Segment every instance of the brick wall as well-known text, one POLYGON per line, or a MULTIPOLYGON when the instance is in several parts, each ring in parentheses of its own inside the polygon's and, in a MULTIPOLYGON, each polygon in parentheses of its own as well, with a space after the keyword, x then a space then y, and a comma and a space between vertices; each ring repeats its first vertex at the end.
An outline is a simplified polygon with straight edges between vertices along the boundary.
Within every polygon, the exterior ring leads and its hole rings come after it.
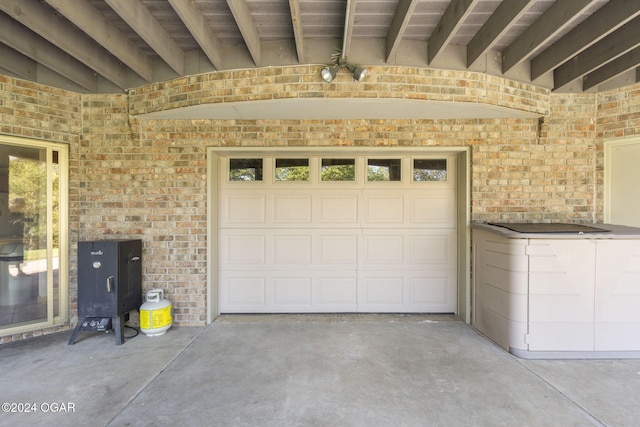
POLYGON ((0 133, 10 135, 67 143, 72 145, 77 144, 81 128, 80 113, 81 107, 79 94, 22 80, 0 75, 0 133))
POLYGON ((597 135, 599 140, 636 136, 640 134, 640 83, 626 88, 604 92, 597 95, 597 112, 596 117, 598 134, 597 135))
MULTIPOLYGON (((71 143, 71 214, 72 242, 96 238, 142 238, 144 245, 144 288, 162 287, 174 305, 175 325, 203 325, 206 318, 206 147, 224 147, 339 146, 404 147, 471 146, 472 176, 472 220, 543 220, 592 221, 602 218, 601 140, 612 132, 638 132, 638 110, 640 86, 604 94, 553 94, 533 86, 475 73, 394 67, 376 67, 369 72, 366 82, 354 83, 350 77, 341 75, 330 86, 318 80, 319 67, 301 66, 212 73, 153 84, 118 95, 75 95, 61 91, 72 107, 64 117, 38 122, 22 115, 48 101, 46 92, 7 110, 7 101, 22 96, 7 88, 7 80, 15 87, 18 81, 11 79, 0 80, 0 93, 3 133, 43 131, 58 121, 68 129, 57 136, 47 132, 52 139, 71 143), (542 119, 392 120, 141 120, 138 114, 200 104, 266 99, 306 97, 387 97, 488 103, 496 106, 514 108, 539 115, 542 119)), ((75 267, 72 253, 71 302, 75 303, 75 267)), ((37 85, 39 91, 49 90, 37 85)))

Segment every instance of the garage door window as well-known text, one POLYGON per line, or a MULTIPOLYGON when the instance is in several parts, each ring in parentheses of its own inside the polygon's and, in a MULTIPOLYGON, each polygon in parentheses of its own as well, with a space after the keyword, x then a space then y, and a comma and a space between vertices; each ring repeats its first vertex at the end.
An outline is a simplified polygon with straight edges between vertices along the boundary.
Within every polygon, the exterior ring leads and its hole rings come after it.
POLYGON ((230 159, 229 170, 229 181, 262 181, 263 177, 263 159, 230 159))
POLYGON ((413 179, 415 182, 432 181, 447 181, 447 163, 446 159, 414 159, 413 179))
POLYGON ((309 159, 276 159, 275 176, 275 181, 309 181, 309 159))
POLYGON ((356 172, 355 159, 328 159, 322 159, 321 180, 324 181, 355 181, 356 172))
POLYGON ((367 166, 367 181, 401 181, 401 159, 368 159, 367 166))

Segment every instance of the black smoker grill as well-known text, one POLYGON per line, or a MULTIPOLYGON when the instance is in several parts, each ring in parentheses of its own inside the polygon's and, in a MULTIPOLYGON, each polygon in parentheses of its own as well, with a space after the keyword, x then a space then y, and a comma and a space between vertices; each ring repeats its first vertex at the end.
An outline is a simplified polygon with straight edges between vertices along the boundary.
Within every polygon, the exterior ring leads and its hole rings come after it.
POLYGON ((73 345, 79 331, 107 331, 113 329, 115 334, 116 345, 124 344, 124 324, 128 319, 129 312, 138 309, 142 303, 142 240, 116 240, 114 241, 87 241, 78 243, 78 324, 74 330, 68 344, 73 345))

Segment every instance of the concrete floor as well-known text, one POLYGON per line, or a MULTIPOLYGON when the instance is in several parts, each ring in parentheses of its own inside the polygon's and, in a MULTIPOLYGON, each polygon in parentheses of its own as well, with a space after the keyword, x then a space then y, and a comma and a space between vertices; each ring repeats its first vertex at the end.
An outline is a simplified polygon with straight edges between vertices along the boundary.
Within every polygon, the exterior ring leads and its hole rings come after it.
POLYGON ((587 426, 591 425, 636 426, 640 417, 640 360, 523 360, 510 355, 464 323, 450 316, 353 315, 277 315, 269 316, 224 316, 204 328, 173 327, 162 337, 137 336, 116 347, 113 334, 81 332, 76 345, 68 346, 69 331, 0 346, 0 402, 16 403, 12 409, 31 409, 30 413, 0 413, 0 425, 23 426, 183 426, 587 426))

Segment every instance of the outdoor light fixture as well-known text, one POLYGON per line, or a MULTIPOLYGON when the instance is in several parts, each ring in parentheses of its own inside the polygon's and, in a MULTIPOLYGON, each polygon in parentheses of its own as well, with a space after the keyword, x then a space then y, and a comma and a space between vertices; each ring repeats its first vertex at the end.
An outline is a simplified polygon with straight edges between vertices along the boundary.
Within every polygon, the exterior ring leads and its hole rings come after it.
POLYGON ((354 80, 358 81, 362 81, 366 75, 367 70, 363 67, 358 65, 345 64, 345 67, 353 74, 354 80))
POLYGON ((324 81, 328 83, 332 82, 335 78, 340 67, 337 65, 334 64, 326 66, 321 70, 321 75, 324 81))
POLYGON ((352 73, 354 80, 358 81, 362 81, 366 74, 366 68, 359 65, 354 65, 347 62, 345 58, 342 58, 338 55, 332 55, 333 62, 332 63, 322 68, 321 72, 321 76, 324 81, 328 83, 332 82, 335 78, 340 68, 346 68, 352 73))

